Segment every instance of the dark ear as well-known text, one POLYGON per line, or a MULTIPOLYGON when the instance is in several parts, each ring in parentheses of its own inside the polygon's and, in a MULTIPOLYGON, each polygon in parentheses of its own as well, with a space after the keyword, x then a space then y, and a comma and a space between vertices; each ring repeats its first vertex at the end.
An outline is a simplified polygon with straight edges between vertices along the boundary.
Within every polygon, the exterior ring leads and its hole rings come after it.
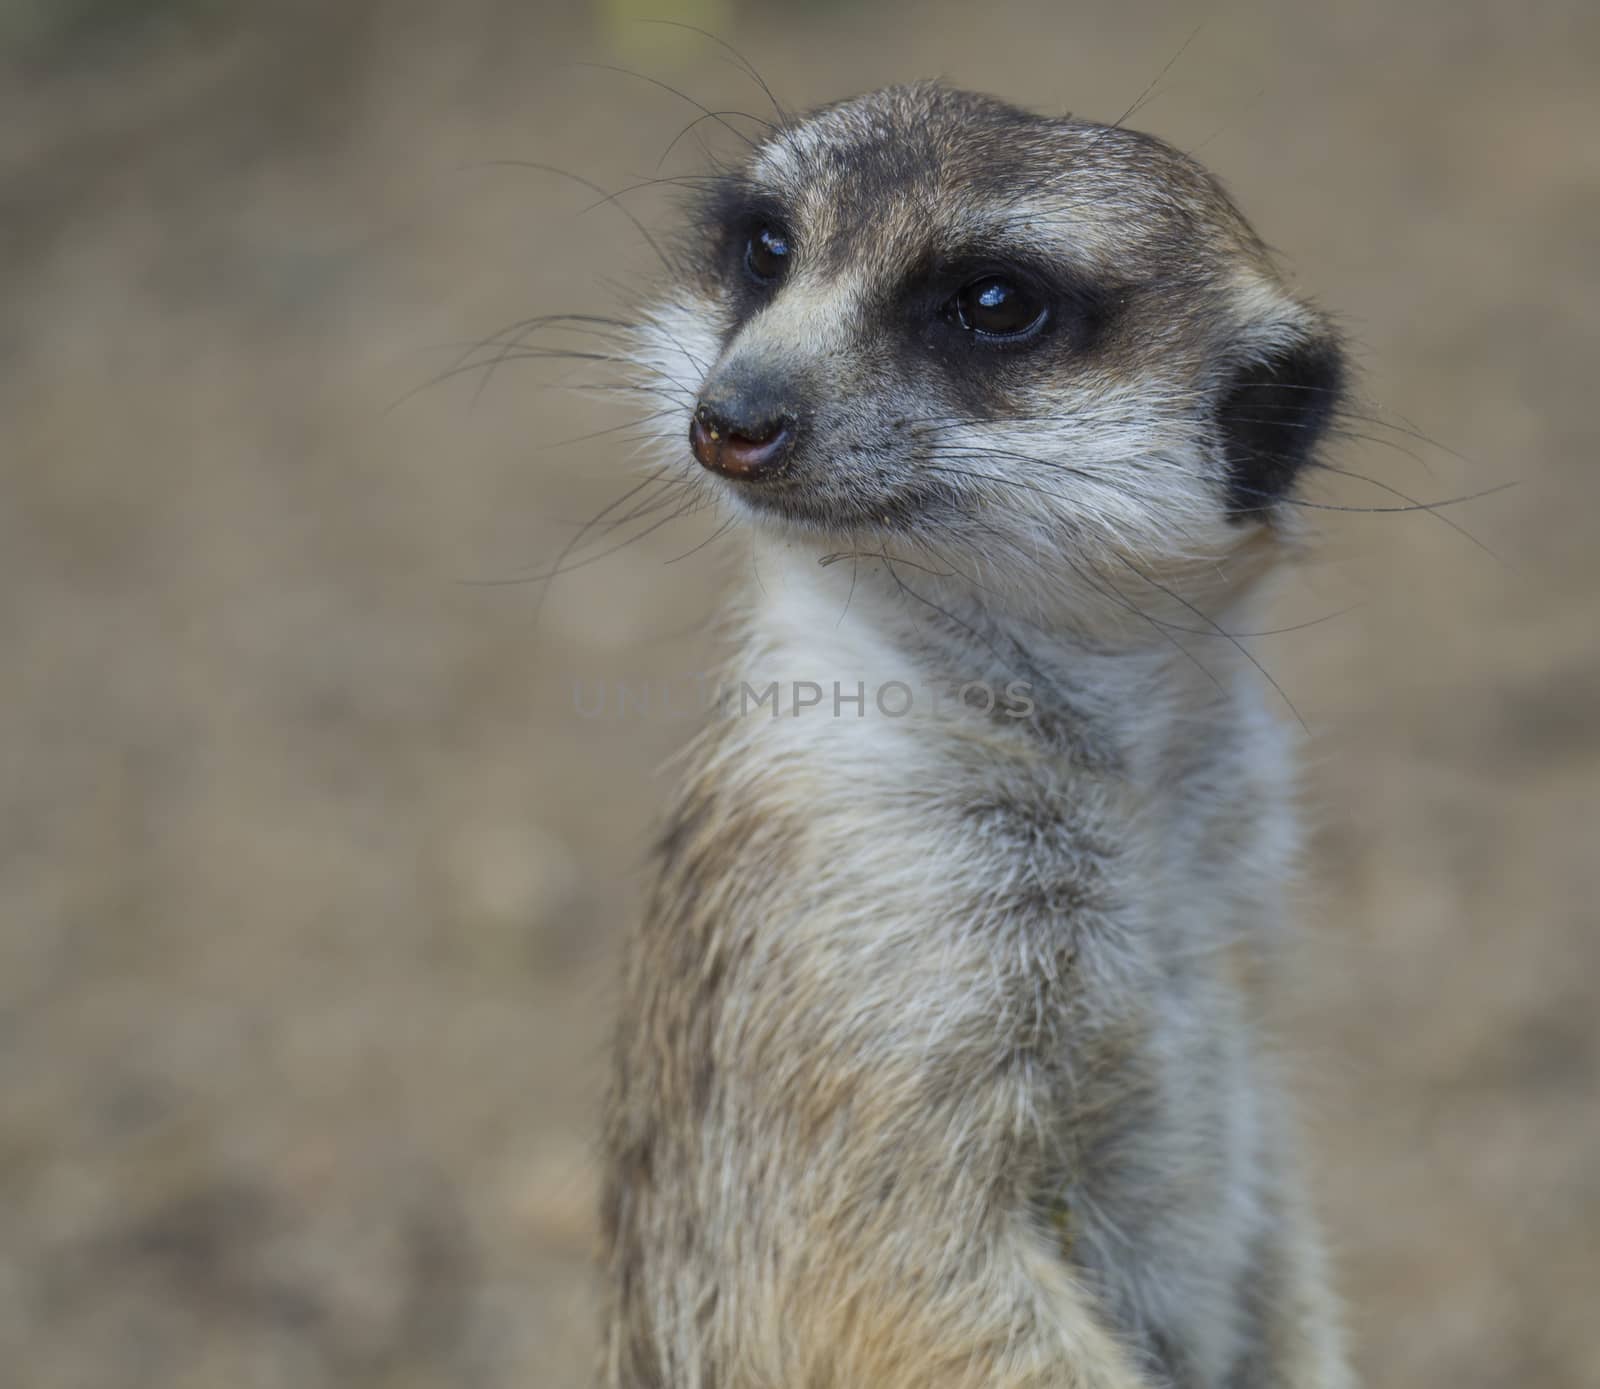
POLYGON ((1345 375, 1343 355, 1332 335, 1301 340, 1239 369, 1221 397, 1217 418, 1227 471, 1226 482, 1230 517, 1237 521, 1264 517, 1289 491, 1323 437, 1341 401, 1345 375))

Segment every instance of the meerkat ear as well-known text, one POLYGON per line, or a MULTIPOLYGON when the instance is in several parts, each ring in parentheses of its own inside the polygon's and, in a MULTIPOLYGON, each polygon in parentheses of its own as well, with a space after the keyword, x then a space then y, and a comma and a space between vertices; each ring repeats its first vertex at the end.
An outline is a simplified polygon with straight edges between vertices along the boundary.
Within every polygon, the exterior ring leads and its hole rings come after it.
POLYGON ((1285 497, 1323 439, 1342 398, 1345 379, 1344 355, 1333 332, 1320 324, 1314 331, 1295 330, 1292 337, 1254 355, 1227 381, 1218 404, 1217 419, 1227 470, 1226 482, 1230 515, 1236 522, 1265 516, 1285 497))

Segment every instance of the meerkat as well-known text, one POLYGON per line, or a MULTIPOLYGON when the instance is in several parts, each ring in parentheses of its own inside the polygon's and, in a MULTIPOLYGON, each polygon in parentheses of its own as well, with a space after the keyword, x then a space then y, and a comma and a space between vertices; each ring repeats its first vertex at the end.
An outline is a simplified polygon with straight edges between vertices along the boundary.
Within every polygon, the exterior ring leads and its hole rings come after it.
POLYGON ((1159 139, 927 84, 892 88, 781 122, 702 195, 670 284, 633 328, 629 351, 662 412, 665 467, 711 491, 751 540, 730 596, 736 637, 720 704, 693 746, 661 843, 654 897, 629 944, 604 1137, 603 1250, 610 1299, 600 1374, 607 1389, 1253 1389, 1350 1385, 1320 1240, 1297 1171, 1289 1094, 1262 1018, 1286 930, 1284 894, 1296 847, 1287 725, 1242 643, 1269 577, 1295 545, 1292 501, 1341 397, 1344 358, 1328 318, 1290 291, 1258 238, 1210 173, 1159 139))

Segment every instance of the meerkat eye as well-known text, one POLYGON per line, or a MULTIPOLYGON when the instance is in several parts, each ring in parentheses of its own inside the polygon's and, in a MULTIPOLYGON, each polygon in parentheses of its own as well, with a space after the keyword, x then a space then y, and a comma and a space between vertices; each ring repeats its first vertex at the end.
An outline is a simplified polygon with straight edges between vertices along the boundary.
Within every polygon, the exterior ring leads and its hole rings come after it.
POLYGON ((770 284, 779 279, 786 271, 791 253, 788 238, 770 226, 763 226, 749 237, 745 252, 745 266, 749 274, 759 283, 770 284))
POLYGON ((1046 308, 1035 295, 1018 283, 998 275, 989 275, 969 283, 957 293, 950 306, 952 314, 961 327, 984 337, 1013 338, 1022 336, 1041 326, 1046 316, 1046 308))

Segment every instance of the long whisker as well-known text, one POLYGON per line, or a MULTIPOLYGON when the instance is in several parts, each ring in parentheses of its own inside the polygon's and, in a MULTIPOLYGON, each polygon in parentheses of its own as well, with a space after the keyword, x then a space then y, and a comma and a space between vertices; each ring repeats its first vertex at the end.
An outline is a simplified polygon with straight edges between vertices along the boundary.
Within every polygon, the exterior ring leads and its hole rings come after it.
MULTIPOLYGON (((568 179, 585 187, 605 200, 610 198, 610 192, 598 183, 574 172, 541 162, 512 159, 495 159, 464 167, 471 168, 509 167, 548 173, 568 179)), ((621 202, 612 202, 618 211, 630 221, 667 271, 671 271, 671 262, 659 244, 637 216, 621 202)))
POLYGON ((385 414, 393 411, 419 393, 462 375, 491 370, 506 361, 532 361, 561 360, 605 362, 645 371, 661 377, 683 394, 685 399, 693 399, 693 394, 684 386, 656 368, 627 359, 597 353, 539 348, 523 347, 490 361, 471 363, 448 369, 410 389, 385 408, 385 414))
MULTIPOLYGON (((643 73, 616 65, 590 62, 578 62, 578 66, 617 73, 648 83, 672 94, 708 116, 714 115, 710 109, 687 94, 665 82, 643 73)), ((718 116, 719 122, 731 133, 753 148, 756 143, 727 120, 718 116)), ((777 127, 764 119, 745 113, 739 112, 746 118, 766 127, 770 131, 775 131, 777 127)))
POLYGON ((1502 565, 1506 562, 1495 551, 1448 515, 1443 514, 1439 507, 1477 499, 1513 488, 1518 485, 1515 481, 1504 483, 1464 497, 1449 499, 1441 503, 1422 503, 1400 489, 1364 474, 1322 463, 1313 463, 1318 469, 1368 484, 1390 495, 1398 497, 1411 508, 1432 513, 1444 524, 1502 565))
POLYGON ((1154 96, 1159 85, 1178 62, 1206 26, 1209 20, 1204 18, 1194 29, 1182 45, 1135 101, 1116 121, 1112 123, 1113 127, 1120 127, 1140 109, 1154 96))
MULTIPOLYGON (((713 176, 699 176, 678 175, 674 176, 657 176, 640 179, 586 205, 579 210, 580 216, 635 192, 663 185, 678 187, 698 188, 705 184, 715 182, 713 176)), ((696 122, 703 121, 706 117, 697 117, 696 122)))
MULTIPOLYGON (((744 114, 736 111, 708 111, 692 119, 672 137, 656 161, 654 168, 658 171, 664 166, 671 153, 682 140, 707 120, 716 120, 726 125, 725 116, 744 114)), ((706 148, 702 142, 702 149, 706 148)))
POLYGON ((738 515, 731 515, 708 536, 692 548, 665 561, 664 564, 674 564, 689 558, 705 549, 729 531, 738 521, 738 515))
POLYGON ((550 314, 529 317, 507 325, 484 337, 462 347, 460 355, 453 365, 463 365, 479 353, 496 349, 507 341, 519 344, 531 333, 545 328, 593 337, 602 342, 616 341, 618 333, 638 330, 638 325, 622 320, 592 315, 570 314, 550 314))
MULTIPOLYGON (((1301 622, 1272 628, 1247 631, 1230 631, 1215 626, 1203 629, 1188 627, 1158 619, 1141 610, 1139 615, 1172 631, 1200 637, 1255 638, 1287 634, 1307 629, 1335 619, 1357 610, 1365 604, 1351 604, 1334 612, 1301 622)), ((1017 479, 991 476, 935 465, 925 465, 925 470, 967 479, 984 485, 995 484, 1034 492, 1060 500, 1066 499, 1064 494, 1017 479)))
POLYGON ((1067 563, 1080 580, 1104 597, 1112 597, 1126 610, 1131 612, 1149 624, 1172 646, 1192 664, 1220 691, 1223 687, 1221 681, 1211 669, 1174 636, 1167 623, 1148 612, 1126 595, 1106 576, 1100 575, 1111 594, 1100 588, 1076 563, 1068 559, 1067 563))
POLYGON ((1309 735, 1310 729, 1294 704, 1277 680, 1268 672, 1263 664, 1235 637, 1228 634, 1207 614, 1179 594, 1143 572, 1124 556, 1119 556, 1123 564, 1144 581, 1168 596, 1207 624, 1219 635, 1227 638, 1232 646, 1242 654, 1278 694, 1305 732, 1309 735))
POLYGON ((688 514, 703 504, 703 498, 694 497, 649 526, 613 547, 563 566, 559 561, 556 567, 541 573, 494 579, 465 580, 461 582, 474 586, 494 587, 528 583, 548 583, 556 578, 596 564, 643 539, 663 526, 688 514))
POLYGON ((1009 671, 1012 665, 999 651, 990 640, 976 629, 938 604, 912 589, 900 578, 886 552, 881 550, 878 555, 884 562, 886 570, 902 592, 929 608, 965 631, 992 653, 1001 667, 1009 671))
POLYGON ((779 121, 786 122, 789 118, 770 87, 748 58, 730 43, 713 32, 688 23, 667 19, 647 19, 638 21, 645 24, 674 28, 697 34, 716 44, 734 57, 767 97, 779 121))

